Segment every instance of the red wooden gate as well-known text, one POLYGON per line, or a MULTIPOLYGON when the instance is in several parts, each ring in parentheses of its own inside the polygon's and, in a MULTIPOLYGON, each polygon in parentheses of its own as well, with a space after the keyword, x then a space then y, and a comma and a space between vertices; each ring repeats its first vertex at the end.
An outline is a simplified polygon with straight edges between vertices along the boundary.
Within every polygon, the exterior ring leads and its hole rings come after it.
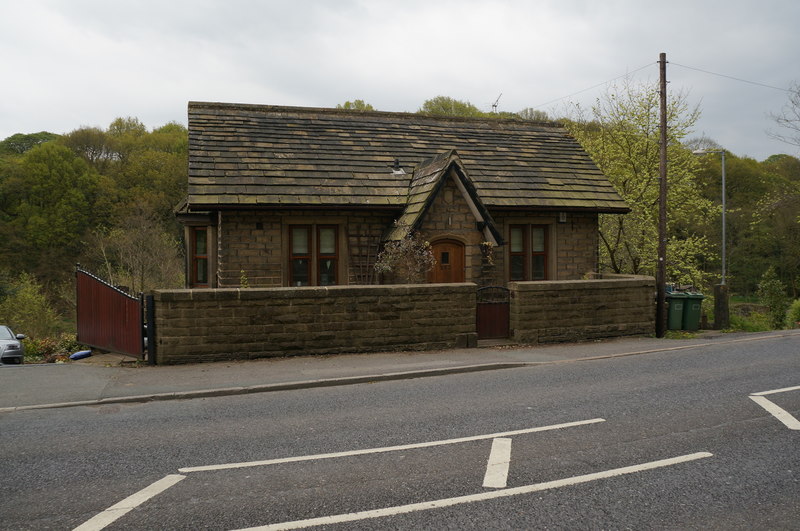
POLYGON ((76 272, 77 300, 77 339, 79 343, 107 351, 143 357, 144 352, 142 303, 140 298, 134 297, 91 274, 78 268, 76 272))
POLYGON ((509 337, 509 291, 507 288, 496 286, 486 287, 477 289, 477 305, 476 326, 478 339, 500 339, 509 337))

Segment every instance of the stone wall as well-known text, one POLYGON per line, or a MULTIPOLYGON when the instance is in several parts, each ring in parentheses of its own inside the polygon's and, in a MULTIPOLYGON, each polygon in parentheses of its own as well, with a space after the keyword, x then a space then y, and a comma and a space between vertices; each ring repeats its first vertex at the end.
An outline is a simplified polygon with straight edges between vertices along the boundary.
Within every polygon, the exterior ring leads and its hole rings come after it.
MULTIPOLYGON (((166 290, 154 292, 156 335, 156 363, 167 364, 297 355, 433 349, 476 346, 476 285, 472 283, 440 284, 227 289, 166 290)), ((655 325, 655 280, 651 277, 607 276, 601 279, 565 281, 515 282, 509 284, 511 340, 522 344, 576 341, 631 335, 652 335, 655 325)))
POLYGON ((282 225, 280 216, 248 211, 242 212, 233 211, 219 213, 217 260, 217 285, 221 287, 239 287, 243 274, 251 286, 282 286, 282 225))
POLYGON ((520 343, 536 343, 565 342, 630 335, 651 335, 655 330, 655 281, 652 277, 632 276, 606 276, 606 278, 591 280, 529 282, 513 282, 508 284, 511 291, 510 326, 513 340, 520 343))
POLYGON ((156 335, 156 363, 169 364, 310 354, 444 348, 475 345, 475 284, 442 284, 381 286, 170 290, 154 291, 156 335))

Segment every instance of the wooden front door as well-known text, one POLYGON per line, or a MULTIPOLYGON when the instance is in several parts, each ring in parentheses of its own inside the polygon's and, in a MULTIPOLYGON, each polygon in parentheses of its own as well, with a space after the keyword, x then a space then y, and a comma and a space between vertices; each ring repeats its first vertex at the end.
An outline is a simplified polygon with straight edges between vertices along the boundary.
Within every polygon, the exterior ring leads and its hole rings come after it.
POLYGON ((429 282, 436 283, 455 283, 464 282, 465 278, 465 248, 463 243, 452 240, 441 240, 436 242, 432 243, 432 249, 436 263, 434 267, 430 272, 428 276, 429 282))

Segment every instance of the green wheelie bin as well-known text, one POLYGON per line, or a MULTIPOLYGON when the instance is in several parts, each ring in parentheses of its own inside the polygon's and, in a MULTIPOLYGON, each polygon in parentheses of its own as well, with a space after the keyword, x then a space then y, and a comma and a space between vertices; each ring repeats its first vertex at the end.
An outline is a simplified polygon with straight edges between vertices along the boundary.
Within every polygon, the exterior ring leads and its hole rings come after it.
POLYGON ((700 325, 702 310, 702 302, 705 296, 700 293, 685 293, 685 301, 683 310, 682 327, 683 330, 691 331, 695 331, 699 329, 700 325))
POLYGON ((681 330, 683 325, 684 314, 687 297, 685 293, 673 292, 666 294, 666 300, 668 304, 667 327, 670 330, 681 330))

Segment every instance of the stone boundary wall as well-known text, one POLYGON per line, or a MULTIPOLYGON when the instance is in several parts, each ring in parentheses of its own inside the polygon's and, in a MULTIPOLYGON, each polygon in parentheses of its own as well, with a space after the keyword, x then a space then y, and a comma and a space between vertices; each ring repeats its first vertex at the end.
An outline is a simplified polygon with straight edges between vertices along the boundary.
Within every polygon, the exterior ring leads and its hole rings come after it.
POLYGON ((282 288, 163 290, 153 292, 155 305, 156 359, 157 364, 171 364, 297 355, 396 350, 419 350, 474 346, 476 342, 476 284, 443 284, 282 288))
POLYGON ((655 328, 655 301, 656 287, 654 278, 642 276, 606 275, 592 280, 525 282, 513 282, 508 285, 511 292, 510 325, 513 340, 520 343, 544 343, 577 341, 631 335, 652 335, 655 328))

